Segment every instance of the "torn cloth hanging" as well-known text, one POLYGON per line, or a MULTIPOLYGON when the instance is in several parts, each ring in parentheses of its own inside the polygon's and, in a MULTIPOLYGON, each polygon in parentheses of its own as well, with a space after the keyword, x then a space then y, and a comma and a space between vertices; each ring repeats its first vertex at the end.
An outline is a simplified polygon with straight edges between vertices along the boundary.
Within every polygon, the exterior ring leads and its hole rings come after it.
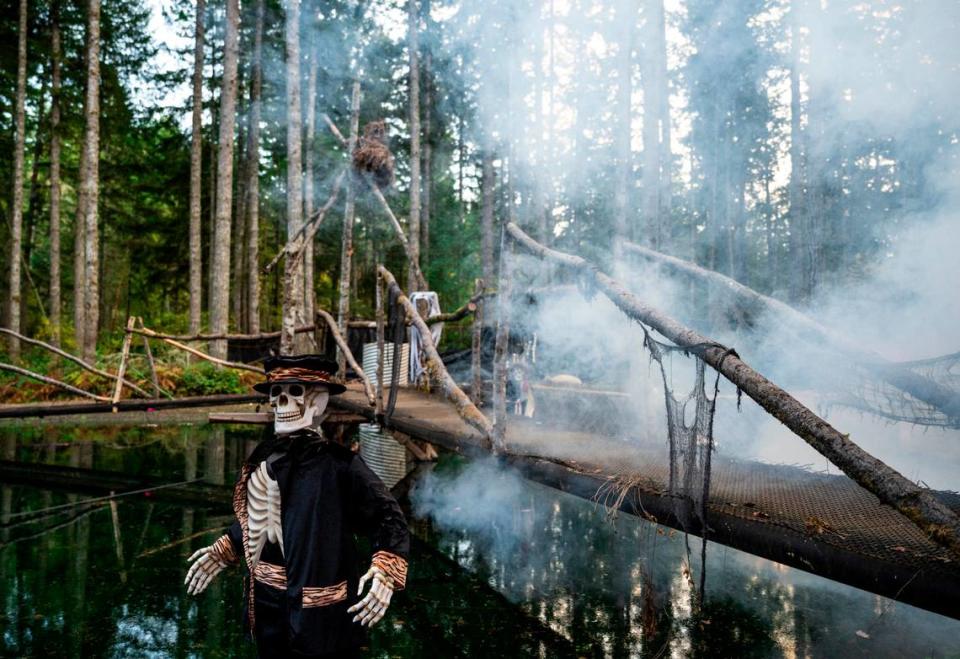
MULTIPOLYGON (((410 382, 416 384, 425 369, 421 362, 421 356, 423 352, 423 339, 416 325, 410 325, 410 382)), ((432 291, 418 291, 410 294, 410 301, 425 320, 432 316, 440 314, 441 310, 437 293, 432 291)), ((444 323, 436 323, 429 328, 435 345, 439 345, 441 335, 444 323)))

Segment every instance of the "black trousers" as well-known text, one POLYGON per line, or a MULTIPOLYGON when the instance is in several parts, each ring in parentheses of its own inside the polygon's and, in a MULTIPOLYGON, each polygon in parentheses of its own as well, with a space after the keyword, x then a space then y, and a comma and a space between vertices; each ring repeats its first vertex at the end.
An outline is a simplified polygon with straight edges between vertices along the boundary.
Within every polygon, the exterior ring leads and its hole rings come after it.
POLYGON ((359 647, 344 649, 335 652, 316 655, 297 652, 290 648, 287 631, 288 623, 288 616, 284 598, 281 592, 257 582, 255 586, 256 602, 256 613, 255 622, 256 628, 255 639, 259 659, 360 659, 362 655, 359 647))

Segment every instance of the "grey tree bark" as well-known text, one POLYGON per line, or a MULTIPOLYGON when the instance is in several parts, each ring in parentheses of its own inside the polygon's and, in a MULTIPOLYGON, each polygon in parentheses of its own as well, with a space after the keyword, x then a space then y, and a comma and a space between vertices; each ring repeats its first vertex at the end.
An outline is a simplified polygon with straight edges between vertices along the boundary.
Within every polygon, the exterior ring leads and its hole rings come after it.
MULTIPOLYGON (((303 221, 302 123, 300 84, 300 40, 299 33, 300 11, 300 0, 287 0, 286 7, 285 40, 286 56, 287 132, 287 229, 289 237, 295 235, 301 228, 303 221)), ((300 353, 305 346, 305 341, 299 339, 294 329, 304 323, 304 300, 303 257, 302 252, 288 256, 284 264, 281 336, 280 353, 286 355, 300 353)))
MULTIPOLYGON (((307 78, 307 89, 304 118, 306 143, 304 154, 304 178, 303 182, 304 198, 304 218, 311 218, 314 211, 315 199, 314 184, 315 180, 314 161, 314 146, 316 131, 317 80, 319 64, 319 50, 315 45, 310 49, 307 78)), ((304 260, 304 318, 313 323, 315 315, 315 294, 314 255, 315 241, 311 240, 304 244, 303 256, 304 260)))
MULTIPOLYGON (((213 234, 212 285, 210 311, 210 331, 215 334, 225 333, 228 328, 231 244, 231 221, 233 188, 233 153, 237 90, 239 7, 238 0, 226 0, 226 12, 223 67, 220 104, 217 158, 217 174, 214 230, 213 234)), ((211 356, 222 359, 226 357, 227 349, 226 341, 216 340, 210 343, 211 356)))
MULTIPOLYGON (((25 142, 25 107, 27 15, 27 0, 20 0, 19 8, 17 78, 15 109, 15 127, 13 187, 13 199, 11 213, 11 233, 8 314, 8 326, 17 333, 21 328, 21 278, 24 156, 25 142)), ((10 336, 9 345, 10 359, 15 362, 20 359, 20 344, 18 338, 10 336)))
POLYGON ((86 51, 85 125, 82 157, 86 162, 86 169, 79 183, 82 193, 83 204, 78 206, 78 226, 82 228, 84 236, 83 258, 84 262, 83 291, 83 331, 82 354, 85 361, 92 362, 96 359, 96 347, 99 322, 99 238, 98 215, 99 181, 99 106, 100 76, 99 56, 100 52, 100 0, 89 0, 87 22, 86 51))
MULTIPOLYGON (((409 82, 409 105, 410 157, 409 225, 408 229, 411 258, 419 267, 420 255, 420 162, 420 110, 419 106, 420 86, 419 55, 419 13, 417 0, 407 0, 408 20, 409 82)), ((414 267, 412 263, 408 271, 407 291, 415 291, 417 279, 414 267)))
POLYGON ((60 270, 61 250, 61 217, 60 208, 61 196, 60 181, 61 159, 60 129, 61 57, 60 6, 59 0, 54 0, 50 8, 51 31, 51 79, 50 152, 50 202, 49 215, 50 265, 50 322, 52 334, 52 343, 59 348, 61 342, 61 274, 60 270))
POLYGON ((190 294, 189 321, 190 333, 198 333, 201 328, 202 300, 202 264, 201 219, 202 153, 202 104, 205 10, 205 0, 196 0, 194 63, 192 83, 192 122, 190 168, 189 229, 189 288, 190 294))
MULTIPOLYGON (((350 276, 352 269, 353 237, 353 228, 355 216, 355 194, 353 185, 347 185, 346 200, 342 235, 338 310, 337 318, 339 331, 345 338, 348 334, 348 325, 350 313, 350 297, 351 293, 350 276)), ((347 152, 352 153, 357 143, 359 128, 360 98, 360 81, 355 78, 352 88, 349 141, 347 145, 347 152)), ((346 356, 342 351, 338 351, 338 369, 341 374, 345 373, 346 356)))
POLYGON ((643 178, 642 211, 645 219, 647 242, 655 248, 659 248, 662 242, 664 217, 660 198, 662 189, 662 132, 663 122, 662 111, 664 104, 661 96, 664 91, 660 79, 659 61, 661 48, 660 37, 663 21, 663 11, 662 0, 648 0, 645 9, 646 49, 642 79, 644 102, 643 127, 643 178))
POLYGON ((623 241, 629 238, 629 189, 632 176, 631 124, 632 115, 631 108, 633 63, 633 36, 638 15, 638 6, 636 0, 628 0, 619 6, 622 14, 619 18, 621 32, 619 42, 620 52, 618 56, 616 109, 619 140, 617 144, 617 155, 614 200, 614 218, 615 234, 613 242, 613 252, 615 261, 619 263, 623 257, 622 247, 623 241))
POLYGON ((492 282, 496 281, 496 274, 494 270, 494 231, 495 177, 492 152, 485 150, 482 157, 481 204, 481 250, 483 279, 486 285, 490 286, 492 282))
MULTIPOLYGON (((430 232, 433 158, 432 149, 432 108, 434 100, 433 93, 433 80, 431 76, 432 56, 429 51, 425 54, 423 67, 424 81, 424 100, 426 106, 423 113, 422 182, 421 219, 420 223, 421 237, 421 259, 422 265, 425 269, 429 263, 430 245, 430 232)), ((425 14, 429 1, 424 0, 425 14)))
POLYGON ((247 328, 249 333, 257 335, 260 331, 260 313, 259 302, 260 292, 259 253, 259 156, 262 81, 262 41, 264 25, 264 0, 257 0, 250 91, 249 121, 246 166, 246 180, 245 193, 247 197, 245 205, 247 230, 246 235, 247 287, 247 328))

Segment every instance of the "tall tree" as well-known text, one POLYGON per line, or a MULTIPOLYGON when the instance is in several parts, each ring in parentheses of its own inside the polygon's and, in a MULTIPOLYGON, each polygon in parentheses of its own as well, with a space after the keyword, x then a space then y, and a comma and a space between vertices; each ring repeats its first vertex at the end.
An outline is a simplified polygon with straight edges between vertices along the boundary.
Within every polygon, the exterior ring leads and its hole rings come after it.
POLYGON ((194 36, 194 63, 192 83, 192 121, 190 163, 189 236, 189 288, 190 296, 189 319, 190 334, 194 334, 200 332, 202 308, 202 253, 201 228, 202 152, 203 69, 204 51, 205 0, 196 0, 196 10, 194 36))
POLYGON ((60 132, 61 70, 60 0, 53 0, 50 11, 51 31, 51 79, 50 150, 50 197, 49 220, 50 260, 50 283, 49 294, 50 310, 49 314, 53 344, 59 346, 61 339, 61 281, 60 266, 61 252, 60 211, 61 191, 60 187, 61 153, 60 132))
POLYGON ((628 239, 629 191, 632 175, 631 125, 632 115, 633 38, 638 11, 637 0, 624 0, 618 7, 618 21, 620 25, 619 52, 617 62, 617 94, 616 98, 617 122, 620 128, 617 149, 614 201, 614 221, 615 237, 613 241, 614 258, 619 263, 622 258, 622 247, 624 240, 628 239))
POLYGON ((662 0, 647 0, 646 8, 644 69, 642 78, 644 101, 643 128, 643 200, 642 207, 645 218, 649 245, 659 249, 665 237, 670 190, 670 175, 669 150, 670 121, 666 69, 665 16, 662 0))
POLYGON ((412 262, 408 272, 407 291, 417 290, 416 268, 419 264, 420 245, 420 92, 419 47, 419 12, 416 0, 407 0, 408 20, 409 84, 408 110, 409 114, 410 150, 409 230, 409 242, 412 262))
POLYGON ((86 361, 93 361, 96 356, 96 347, 99 324, 99 237, 98 214, 99 191, 100 47, 100 0, 89 0, 87 10, 86 55, 86 78, 84 112, 85 125, 81 158, 79 187, 75 228, 82 246, 79 255, 82 266, 79 270, 80 276, 75 283, 75 305, 82 307, 80 323, 77 327, 78 344, 86 361))
MULTIPOLYGON (((300 0, 287 0, 286 7, 285 38, 286 54, 287 148, 287 186, 286 190, 287 234, 291 238, 302 228, 303 221, 302 125, 300 83, 300 0)), ((305 342, 294 330, 304 322, 303 251, 286 257, 284 265, 283 298, 280 352, 285 355, 300 352, 305 342)))
MULTIPOLYGON (((17 333, 21 328, 21 271, 24 151, 25 147, 25 95, 27 52, 27 0, 19 0, 18 56, 17 81, 15 107, 15 120, 16 124, 14 150, 13 197, 11 217, 11 235, 9 285, 8 327, 17 333)), ((20 344, 16 338, 11 338, 9 345, 10 359, 18 362, 20 353, 20 344)))
MULTIPOLYGON (((228 330, 231 241, 231 226, 233 171, 233 149, 235 125, 238 65, 238 49, 239 11, 238 0, 226 0, 226 11, 223 64, 219 120, 219 134, 217 156, 217 168, 216 203, 213 243, 213 257, 211 266, 213 274, 210 311, 210 329, 213 334, 224 334, 228 330)), ((210 343, 211 354, 222 359, 226 356, 226 340, 215 340, 210 343)))
POLYGON ((495 280, 494 255, 494 227, 495 179, 493 155, 487 148, 482 154, 481 207, 481 258, 484 283, 485 287, 493 287, 495 280))
POLYGON ((247 133, 246 183, 245 190, 247 197, 245 207, 247 227, 246 235, 247 245, 247 329, 252 335, 260 332, 260 314, 259 299, 260 295, 259 248, 259 158, 262 81, 262 49, 264 22, 264 0, 257 0, 250 88, 249 127, 247 133))
MULTIPOLYGON (((349 185, 346 194, 346 201, 342 234, 338 314, 338 325, 342 336, 346 337, 349 323, 352 262, 355 207, 355 199, 354 186, 349 185)), ((352 153, 357 143, 359 127, 360 99, 360 81, 356 78, 353 83, 351 99, 350 130, 348 148, 348 153, 352 153)), ((338 369, 339 373, 345 373, 345 356, 342 351, 338 351, 338 369)))
MULTIPOLYGON (((307 222, 313 214, 315 201, 315 182, 314 145, 316 133, 317 83, 319 64, 319 49, 314 41, 309 50, 307 80, 307 90, 304 116, 306 145, 304 153, 304 211, 307 222)), ((309 322, 313 322, 315 315, 315 301, 316 297, 314 275, 315 266, 314 241, 310 240, 304 244, 304 315, 309 322)))

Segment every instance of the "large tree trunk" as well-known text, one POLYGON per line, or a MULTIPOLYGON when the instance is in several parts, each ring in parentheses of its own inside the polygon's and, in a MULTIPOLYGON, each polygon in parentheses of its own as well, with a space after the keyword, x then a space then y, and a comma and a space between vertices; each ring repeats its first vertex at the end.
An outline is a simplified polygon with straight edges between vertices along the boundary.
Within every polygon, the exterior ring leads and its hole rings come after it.
POLYGON ((257 4, 250 88, 250 99, 245 192, 247 199, 245 204, 247 228, 246 234, 247 246, 247 329, 250 334, 260 333, 260 316, 259 299, 260 295, 259 248, 259 152, 262 84, 262 40, 264 24, 264 0, 258 0, 257 4))
POLYGON ((496 274, 494 270, 494 231, 495 177, 492 152, 485 148, 482 157, 481 204, 481 255, 483 278, 486 286, 491 286, 496 280, 496 274))
POLYGON ((629 0, 621 6, 623 15, 618 17, 621 30, 619 47, 617 85, 617 152, 614 199, 614 226, 613 249, 614 259, 619 263, 622 258, 622 244, 629 236, 628 220, 629 208, 629 190, 632 176, 631 125, 632 114, 631 109, 633 62, 633 36, 637 19, 638 8, 635 0, 629 0))
MULTIPOLYGON (((342 336, 346 337, 350 313, 350 298, 351 294, 350 275, 352 271, 353 231, 355 212, 354 185, 347 185, 346 201, 342 235, 339 292, 338 316, 337 317, 339 330, 342 336)), ((350 135, 347 147, 347 152, 352 154, 357 142, 359 127, 360 99, 360 80, 354 79, 351 98, 350 135)), ((341 374, 345 373, 346 356, 343 351, 338 351, 338 369, 341 374)))
MULTIPOLYGON (((223 70, 221 90, 217 161, 216 203, 213 243, 213 261, 211 265, 213 274, 210 315, 210 329, 213 334, 225 333, 228 328, 231 244, 231 221, 233 185, 233 153, 237 86, 239 11, 238 0, 226 0, 226 15, 223 70)), ((217 340, 210 343, 211 356, 222 359, 226 357, 227 346, 225 341, 217 340)))
POLYGON ((665 69, 660 60, 665 57, 665 46, 663 42, 664 16, 662 0, 647 0, 645 25, 647 52, 643 60, 645 65, 642 78, 644 99, 643 130, 643 198, 642 209, 647 229, 647 243, 658 249, 665 237, 665 205, 661 198, 664 191, 664 171, 669 165, 665 167, 664 144, 665 131, 669 122, 669 116, 663 112, 669 106, 666 102, 665 69))
POLYGON ((960 556, 960 518, 928 490, 917 485, 864 450, 782 389, 749 366, 733 351, 683 325, 657 309, 646 305, 618 282, 581 257, 553 250, 538 244, 515 225, 510 223, 507 228, 510 237, 527 251, 541 258, 547 258, 587 277, 630 318, 647 325, 677 345, 686 348, 716 370, 861 486, 878 497, 880 501, 897 509, 910 519, 934 541, 950 548, 960 556))
MULTIPOLYGON (((419 104, 420 86, 419 55, 419 13, 416 0, 407 0, 408 18, 409 84, 409 93, 410 167, 409 215, 408 240, 410 246, 411 258, 419 268, 420 254, 420 112, 419 104)), ((418 288, 415 268, 412 263, 408 271, 407 290, 413 291, 418 288)))
MULTIPOLYGON (((286 7, 285 42, 286 46, 287 140, 287 236, 294 236, 301 228, 303 221, 302 129, 300 81, 300 40, 299 36, 300 0, 287 0, 286 7)), ((305 341, 299 340, 294 330, 298 326, 304 324, 303 250, 289 257, 284 262, 282 321, 280 353, 287 355, 303 352, 305 341)))
POLYGON ((198 333, 201 327, 202 301, 202 264, 201 219, 202 153, 202 96, 203 74, 205 10, 205 0, 196 0, 194 61, 192 99, 192 119, 190 173, 189 224, 189 288, 190 296, 189 319, 190 333, 198 333))
MULTIPOLYGON (((11 229, 8 316, 8 327, 18 333, 21 328, 21 271, 24 151, 25 147, 25 107, 27 15, 27 0, 20 0, 19 7, 18 59, 15 116, 15 130, 13 186, 13 197, 11 213, 11 229)), ((20 352, 20 344, 18 339, 11 335, 9 343, 10 360, 19 362, 20 352)))
POLYGON ((796 2, 790 8, 790 143, 789 154, 791 169, 788 191, 790 228, 791 271, 790 282, 790 298, 795 301, 806 299, 810 292, 810 270, 813 265, 808 256, 807 246, 811 239, 803 200, 804 190, 803 135, 801 123, 800 72, 800 38, 796 2))
MULTIPOLYGON (((425 106, 423 114, 422 177, 421 224, 422 268, 427 268, 429 262, 430 246, 430 219, 431 211, 433 155, 432 150, 432 121, 434 97, 432 70, 432 48, 428 47, 424 55, 423 68, 423 93, 425 106)), ((422 13, 428 27, 430 18, 430 0, 422 0, 422 13)))
MULTIPOLYGON (((307 90, 304 116, 306 144, 304 154, 304 217, 308 219, 313 216, 315 200, 314 184, 315 180, 314 161, 314 146, 316 131, 317 82, 319 63, 319 49, 315 46, 310 50, 307 79, 307 90)), ((314 255, 315 241, 311 240, 304 244, 303 254, 304 262, 304 317, 312 323, 315 316, 315 259, 314 255)))
POLYGON ((89 0, 87 28, 85 126, 83 146, 83 155, 87 164, 86 171, 80 182, 83 200, 81 221, 77 223, 84 231, 84 285, 83 307, 84 323, 82 351, 83 358, 90 363, 96 359, 96 348, 99 323, 99 238, 98 215, 99 181, 99 102, 100 80, 99 52, 100 48, 100 0, 89 0))
POLYGON ((59 0, 54 0, 51 7, 51 69, 52 73, 50 129, 50 206, 49 210, 50 270, 50 321, 53 344, 59 348, 61 341, 61 283, 60 262, 61 258, 60 205, 61 198, 60 181, 61 156, 60 129, 61 59, 60 7, 59 0))

